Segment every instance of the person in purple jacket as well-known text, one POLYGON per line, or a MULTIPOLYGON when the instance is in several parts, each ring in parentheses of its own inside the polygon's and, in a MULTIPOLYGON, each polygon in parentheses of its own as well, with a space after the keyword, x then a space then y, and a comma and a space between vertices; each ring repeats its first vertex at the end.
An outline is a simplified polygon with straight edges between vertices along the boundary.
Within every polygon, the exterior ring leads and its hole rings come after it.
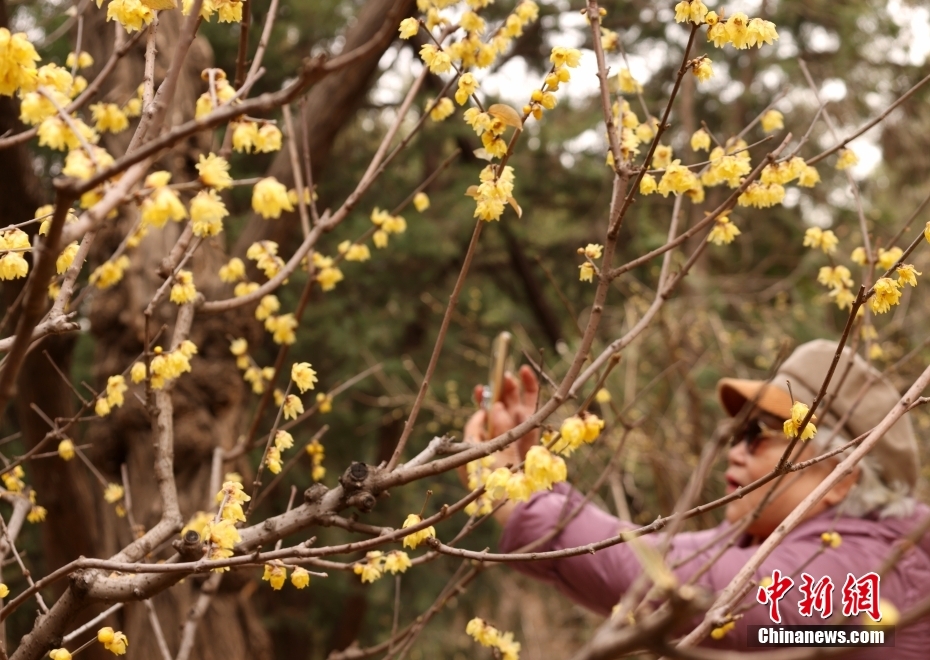
MULTIPOLYGON (((889 623, 930 595, 930 537, 922 536, 912 543, 904 538, 930 518, 930 509, 912 497, 920 472, 917 444, 910 419, 906 415, 889 430, 853 473, 837 484, 765 560, 756 575, 757 584, 734 614, 734 623, 703 642, 708 645, 748 650, 750 625, 773 626, 773 613, 783 626, 837 623, 837 615, 852 614, 841 623, 862 624, 868 611, 889 623), (904 549, 898 563, 879 577, 876 573, 894 549, 904 549), (792 582, 773 609, 771 598, 788 577, 792 582)), ((724 410, 734 418, 747 406, 749 415, 730 445, 724 479, 728 493, 771 472, 789 444, 781 428, 793 405, 787 382, 796 401, 812 403, 836 352, 836 342, 817 340, 799 346, 769 383, 726 378, 718 382, 717 393, 724 410)), ((762 487, 726 505, 724 522, 712 529, 674 534, 664 560, 683 584, 700 572, 693 583, 715 595, 724 589, 757 548, 834 467, 841 455, 787 476, 756 518, 751 519, 768 488, 762 487), (699 572, 715 556, 708 570, 699 572)), ((818 410, 817 431, 796 460, 805 460, 839 447, 875 427, 899 400, 898 391, 863 359, 846 348, 827 391, 828 413, 818 410)), ((514 569, 555 586, 573 601, 606 616, 644 571, 630 544, 620 543, 592 553, 565 558, 511 563, 514 569)), ((503 526, 500 552, 511 553, 546 536, 584 498, 563 482, 521 504, 504 503, 494 515, 503 526)), ((532 548, 535 553, 581 546, 616 536, 619 531, 638 528, 589 503, 554 537, 532 548)), ((506 376, 502 398, 491 410, 491 438, 506 431, 533 414, 539 387, 532 370, 522 367, 518 376, 506 376)), ((847 658, 930 658, 930 616, 896 633, 894 649, 869 648, 847 658)), ((531 433, 497 455, 497 466, 517 464, 539 437, 531 433)), ((484 410, 471 417, 464 434, 472 441, 487 440, 484 410)), ((656 549, 666 540, 661 533, 642 537, 656 549)))

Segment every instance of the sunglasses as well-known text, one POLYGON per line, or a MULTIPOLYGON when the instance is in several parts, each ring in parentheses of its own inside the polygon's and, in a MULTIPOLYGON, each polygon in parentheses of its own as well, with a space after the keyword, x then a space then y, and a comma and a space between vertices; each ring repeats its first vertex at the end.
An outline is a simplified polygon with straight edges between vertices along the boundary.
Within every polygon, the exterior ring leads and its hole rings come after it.
POLYGON ((771 427, 764 421, 757 418, 746 420, 744 427, 737 433, 733 437, 730 446, 734 447, 742 442, 746 442, 746 448, 747 452, 750 456, 754 455, 765 439, 772 438, 783 437, 783 433, 771 427))

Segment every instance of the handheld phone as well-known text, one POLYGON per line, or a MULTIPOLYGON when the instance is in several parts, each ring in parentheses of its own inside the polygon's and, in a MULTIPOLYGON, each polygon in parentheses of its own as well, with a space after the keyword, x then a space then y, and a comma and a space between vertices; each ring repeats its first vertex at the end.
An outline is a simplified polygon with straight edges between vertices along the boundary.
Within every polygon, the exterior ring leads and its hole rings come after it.
POLYGON ((482 398, 482 406, 487 412, 486 418, 487 430, 490 435, 491 429, 490 411, 494 403, 500 400, 506 364, 509 356, 510 345, 512 336, 509 332, 504 331, 499 334, 492 344, 488 385, 484 386, 482 398))

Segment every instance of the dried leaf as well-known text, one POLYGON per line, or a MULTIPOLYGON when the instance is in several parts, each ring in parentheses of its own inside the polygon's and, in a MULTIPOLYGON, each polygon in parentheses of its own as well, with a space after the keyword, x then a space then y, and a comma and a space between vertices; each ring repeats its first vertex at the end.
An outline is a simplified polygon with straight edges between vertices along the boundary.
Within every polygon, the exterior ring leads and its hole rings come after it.
POLYGON ((484 148, 480 148, 473 151, 474 156, 480 159, 490 162, 493 160, 493 156, 484 148))
POLYGON ((518 218, 522 218, 522 209, 514 197, 509 197, 508 200, 509 203, 516 213, 518 218))
POLYGON ((488 110, 488 114, 502 121, 507 125, 522 131, 523 125, 522 118, 519 112, 511 106, 504 104, 493 104, 488 110))
POLYGON ((470 185, 466 190, 465 195, 477 199, 478 195, 478 186, 474 185, 470 185))

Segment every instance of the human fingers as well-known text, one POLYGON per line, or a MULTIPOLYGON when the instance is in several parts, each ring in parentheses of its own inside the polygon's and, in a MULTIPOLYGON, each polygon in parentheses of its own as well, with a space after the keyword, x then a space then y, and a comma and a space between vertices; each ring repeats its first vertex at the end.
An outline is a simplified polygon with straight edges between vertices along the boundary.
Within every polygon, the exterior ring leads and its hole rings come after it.
POLYGON ((507 409, 511 411, 515 410, 520 405, 520 387, 518 382, 511 372, 507 372, 504 376, 502 383, 501 400, 507 409))
POLYGON ((535 410, 539 392, 539 383, 536 375, 532 368, 527 365, 522 365, 519 371, 519 375, 523 390, 522 399, 522 404, 531 410, 535 410))
POLYGON ((475 402, 476 406, 481 406, 483 400, 483 396, 484 386, 480 385, 475 385, 473 392, 473 398, 475 402))
MULTIPOLYGON (((529 449, 539 443, 539 429, 533 429, 521 437, 516 444, 519 456, 522 461, 529 449)), ((521 425, 534 411, 522 405, 514 415, 514 419, 515 425, 521 425)))
POLYGON ((485 409, 480 409, 470 417, 464 428, 464 440, 467 442, 480 442, 486 440, 486 421, 487 415, 485 409))
POLYGON ((494 404, 491 411, 491 421, 490 438, 496 437, 510 430, 516 425, 512 413, 503 403, 499 401, 494 404))

